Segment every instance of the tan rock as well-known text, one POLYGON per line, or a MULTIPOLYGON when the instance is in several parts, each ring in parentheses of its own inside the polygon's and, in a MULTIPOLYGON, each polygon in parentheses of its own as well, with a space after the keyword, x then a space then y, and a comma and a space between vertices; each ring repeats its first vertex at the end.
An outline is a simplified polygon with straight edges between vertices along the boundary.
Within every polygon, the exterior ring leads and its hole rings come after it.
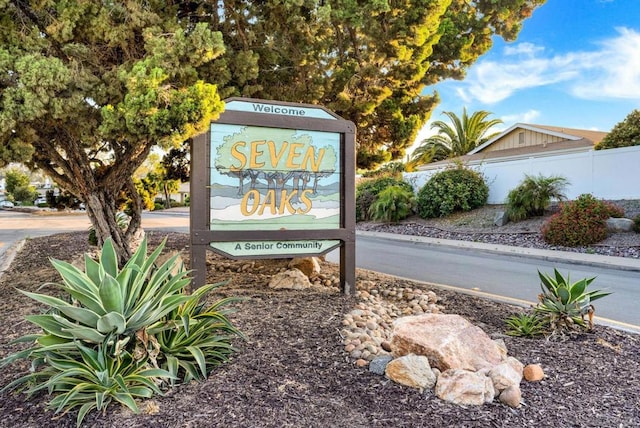
POLYGON ((512 386, 519 386, 522 379, 522 367, 519 371, 515 368, 516 364, 505 361, 505 362, 495 366, 489 370, 488 375, 492 380, 496 395, 508 388, 512 386))
POLYGON ((308 277, 309 277, 320 272, 320 265, 318 259, 315 257, 306 257, 304 258, 295 258, 290 261, 288 265, 289 268, 294 268, 298 269, 308 277))
POLYGON ((433 388, 436 382, 436 377, 430 367, 428 358, 423 356, 411 355, 405 355, 391 361, 386 367, 385 374, 388 378, 397 383, 414 388, 417 388, 421 390, 433 388))
POLYGON ((393 356, 399 356, 411 354, 422 355, 428 357, 430 364, 444 372, 449 369, 460 369, 474 371, 484 368, 489 368, 501 363, 503 359, 500 347, 482 330, 459 315, 445 314, 423 314, 398 318, 393 325, 392 350, 393 356))
POLYGON ((306 275, 297 269, 291 269, 274 275, 268 285, 271 289, 288 289, 301 290, 310 288, 312 285, 306 275))
POLYGON ((499 396, 499 401, 511 407, 516 408, 520 406, 521 402, 521 390, 519 385, 512 385, 501 392, 499 396))
POLYGON ((448 402, 460 405, 480 405, 492 402, 495 395, 495 391, 491 379, 481 373, 458 369, 453 369, 442 372, 438 378, 435 388, 435 393, 437 397, 448 402))
POLYGON ((539 364, 530 364, 525 366, 523 370, 523 375, 525 379, 530 382, 534 382, 542 380, 544 377, 544 372, 542 368, 539 364))
POLYGON ((359 367, 364 367, 368 365, 370 363, 367 360, 363 359, 359 359, 354 363, 359 367))

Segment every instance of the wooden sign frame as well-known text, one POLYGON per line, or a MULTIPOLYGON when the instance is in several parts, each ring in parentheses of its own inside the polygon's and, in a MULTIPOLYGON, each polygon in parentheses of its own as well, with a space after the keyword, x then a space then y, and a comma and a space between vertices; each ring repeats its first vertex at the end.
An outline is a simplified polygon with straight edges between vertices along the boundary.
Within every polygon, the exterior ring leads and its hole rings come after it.
MULTIPOLYGON (((191 261, 194 288, 206 284, 206 251, 211 250, 232 258, 283 258, 322 255, 338 247, 330 245, 335 242, 340 250, 340 273, 341 289, 344 294, 353 294, 355 290, 355 126, 322 106, 245 98, 230 98, 225 100, 226 109, 207 131, 194 138, 191 145, 190 219, 191 261), (339 207, 335 207, 335 221, 326 227, 320 221, 309 228, 303 224, 313 224, 308 221, 293 227, 279 227, 257 221, 254 226, 243 224, 241 231, 233 225, 242 223, 230 221, 229 225, 217 223, 215 202, 220 183, 212 183, 221 159, 212 152, 223 144, 219 131, 220 127, 269 133, 291 130, 291 134, 309 134, 320 140, 323 135, 330 136, 332 141, 337 142, 338 153, 332 186, 339 188, 339 207), (290 252, 286 250, 270 253, 263 248, 275 248, 276 244, 281 248, 314 248, 312 252, 301 251, 290 252), (260 248, 258 253, 245 253, 230 254, 225 248, 260 248)), ((239 169, 240 160, 245 161, 247 157, 239 153, 235 146, 229 157, 221 162, 239 169)), ((288 143, 275 139, 270 142, 270 148, 282 157, 288 143)), ((259 156, 268 160, 267 155, 256 149, 250 155, 254 165, 263 165, 255 160, 259 156)), ((308 191, 305 200, 310 209, 313 197, 308 191)), ((264 182, 262 190, 252 190, 256 196, 267 191, 264 182)), ((316 141, 310 151, 322 145, 323 141, 316 141)), ((297 152, 290 159, 303 157, 297 152)), ((239 185, 240 191, 244 184, 241 176, 239 185)), ((279 219, 280 225, 287 221, 284 217, 279 219)), ((235 135, 226 135, 225 142, 235 135)), ((296 148, 304 147, 299 143, 296 148)), ((271 159, 277 157, 271 153, 271 159)), ((307 135, 306 140, 313 140, 307 135)))

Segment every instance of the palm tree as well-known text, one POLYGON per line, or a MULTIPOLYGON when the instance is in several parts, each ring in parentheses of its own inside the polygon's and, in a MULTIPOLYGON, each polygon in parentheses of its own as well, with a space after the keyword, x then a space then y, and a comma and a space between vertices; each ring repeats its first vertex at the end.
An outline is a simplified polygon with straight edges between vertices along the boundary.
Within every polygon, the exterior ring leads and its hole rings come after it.
POLYGON ((466 106, 460 119, 454 112, 443 112, 451 121, 452 125, 441 121, 434 121, 431 125, 431 129, 437 129, 438 133, 422 141, 419 147, 413 152, 412 161, 420 164, 424 164, 458 156, 462 156, 495 136, 498 132, 486 134, 494 126, 503 123, 501 119, 486 119, 491 113, 483 110, 474 112, 471 116, 467 115, 466 106))

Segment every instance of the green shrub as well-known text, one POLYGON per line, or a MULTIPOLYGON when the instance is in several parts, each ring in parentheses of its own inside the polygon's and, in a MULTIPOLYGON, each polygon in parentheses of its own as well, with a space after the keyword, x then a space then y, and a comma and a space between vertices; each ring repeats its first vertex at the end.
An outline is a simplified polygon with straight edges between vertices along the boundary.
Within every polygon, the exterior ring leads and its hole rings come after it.
POLYGON ((616 124, 612 129, 599 143, 594 146, 595 150, 634 146, 640 145, 640 110, 636 109, 626 116, 624 120, 616 124))
POLYGON ((148 256, 146 238, 128 262, 120 269, 111 239, 106 239, 98 261, 86 255, 84 271, 64 261, 52 260, 52 264, 62 278, 62 284, 54 284, 69 296, 67 300, 42 294, 20 291, 25 295, 49 307, 47 313, 27 316, 27 320, 41 329, 41 333, 27 335, 15 341, 28 343, 31 347, 8 356, 0 362, 2 368, 19 359, 29 359, 36 370, 10 383, 3 390, 27 385, 29 395, 45 389, 54 396, 48 404, 57 413, 79 408, 77 420, 79 426, 87 413, 93 409, 104 410, 112 402, 120 402, 135 412, 139 410, 134 399, 160 394, 159 384, 203 378, 233 350, 230 345, 231 335, 239 333, 230 324, 220 307, 231 301, 226 299, 207 307, 202 301, 208 292, 221 284, 208 285, 191 294, 186 293, 190 280, 177 254, 160 264, 158 258, 164 247, 166 240, 148 256))
POLYGON ((206 295, 221 284, 211 284, 199 288, 193 292, 191 299, 172 311, 167 317, 167 321, 149 329, 148 332, 157 338, 159 353, 158 363, 171 374, 171 386, 178 379, 184 383, 194 380, 204 380, 215 366, 227 360, 229 355, 235 350, 230 343, 231 335, 242 335, 230 322, 227 317, 230 311, 221 308, 238 299, 234 298, 222 299, 209 306, 204 303, 206 295))
POLYGON ((636 233, 640 233, 640 214, 633 219, 634 223, 633 229, 636 233))
POLYGON ((553 215, 543 226, 541 230, 544 241, 551 244, 571 247, 589 245, 599 242, 607 237, 607 231, 606 220, 612 216, 623 216, 623 210, 610 203, 598 200, 589 194, 582 194, 576 200, 561 204, 560 212, 553 215))
POLYGON ((406 218, 411 215, 414 198, 414 192, 400 186, 391 186, 381 191, 378 196, 375 202, 370 206, 369 213, 370 218, 376 221, 382 221, 390 223, 396 223, 406 218))
POLYGON ((356 221, 365 221, 370 219, 369 215, 371 207, 377 198, 379 193, 385 189, 392 186, 398 186, 413 193, 413 189, 410 184, 402 180, 390 177, 384 177, 380 178, 374 179, 364 181, 357 185, 356 190, 356 221))
POLYGON ((542 293, 539 297, 540 302, 534 309, 536 313, 547 318, 548 324, 552 330, 582 328, 593 328, 592 320, 595 309, 591 302, 611 294, 600 290, 586 291, 587 287, 594 281, 595 277, 582 279, 574 283, 571 282, 569 274, 565 277, 554 267, 554 276, 537 271, 541 282, 542 293), (587 326, 584 321, 584 316, 589 316, 589 325, 587 326))
POLYGON ((549 206, 552 199, 562 200, 565 199, 564 188, 568 185, 568 181, 563 177, 557 176, 545 177, 541 175, 536 177, 525 175, 525 179, 515 188, 510 191, 507 198, 506 214, 511 221, 520 221, 535 216, 542 216, 544 212, 549 206))
POLYGON ((418 215, 423 218, 444 217, 457 211, 468 211, 485 205, 488 197, 489 190, 481 173, 459 166, 434 174, 418 193, 416 201, 418 215))

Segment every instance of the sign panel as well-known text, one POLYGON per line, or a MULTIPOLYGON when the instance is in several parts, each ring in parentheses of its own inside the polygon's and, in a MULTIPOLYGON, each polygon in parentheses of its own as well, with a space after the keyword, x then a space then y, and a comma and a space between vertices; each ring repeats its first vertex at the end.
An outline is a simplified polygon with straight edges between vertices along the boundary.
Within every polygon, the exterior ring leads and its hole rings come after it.
POLYGON ((307 255, 320 255, 326 253, 340 245, 340 240, 297 240, 295 241, 251 241, 219 242, 211 243, 211 246, 215 249, 230 256, 239 258, 260 256, 261 257, 272 257, 277 258, 277 256, 302 254, 307 255))
POLYGON ((305 117, 327 119, 336 120, 337 118, 329 113, 324 109, 298 105, 279 105, 277 104, 254 101, 235 100, 226 103, 225 110, 230 111, 239 111, 263 114, 267 114, 284 115, 296 117, 305 117))
POLYGON ((210 181, 211 185, 210 230, 284 230, 327 229, 340 227, 340 133, 289 129, 285 129, 212 123, 211 128, 210 181))

